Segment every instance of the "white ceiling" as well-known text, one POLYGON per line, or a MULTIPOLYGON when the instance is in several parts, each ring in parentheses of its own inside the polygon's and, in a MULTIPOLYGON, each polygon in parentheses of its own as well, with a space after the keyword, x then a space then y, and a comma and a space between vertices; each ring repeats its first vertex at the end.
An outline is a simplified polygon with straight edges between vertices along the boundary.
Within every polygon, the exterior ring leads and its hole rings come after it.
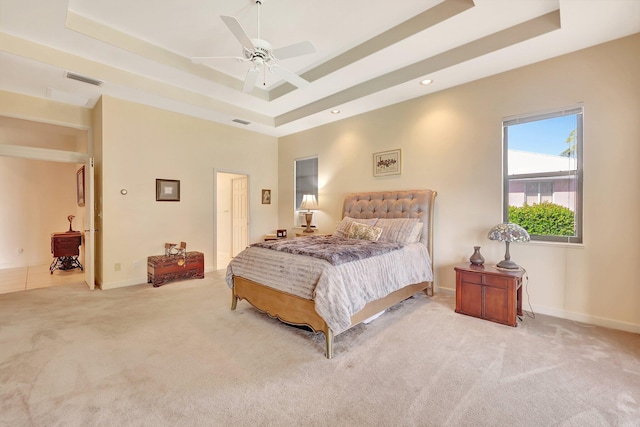
POLYGON ((92 108, 101 94, 108 95, 275 136, 283 136, 614 39, 640 32, 640 0, 398 0, 392 1, 338 0, 264 0, 260 10, 260 36, 276 48, 306 40, 313 42, 317 53, 279 61, 279 65, 301 75, 312 84, 300 90, 268 73, 250 95, 240 90, 250 64, 229 60, 210 61, 207 65, 191 63, 192 56, 241 56, 241 47, 219 15, 235 16, 251 37, 257 37, 257 7, 254 0, 0 0, 0 89, 92 108), (68 71, 104 82, 98 87, 65 78, 68 71), (424 77, 435 80, 429 87, 418 84, 424 77), (234 124, 233 119, 249 121, 249 125, 234 124), (337 107, 341 114, 329 113, 337 107))

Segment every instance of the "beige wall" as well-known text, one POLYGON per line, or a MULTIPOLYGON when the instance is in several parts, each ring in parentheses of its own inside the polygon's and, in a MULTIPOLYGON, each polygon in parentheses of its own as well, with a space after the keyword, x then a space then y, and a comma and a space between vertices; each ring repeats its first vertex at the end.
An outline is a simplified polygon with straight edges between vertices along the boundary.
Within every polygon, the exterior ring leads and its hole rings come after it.
POLYGON ((527 269, 529 280, 525 306, 530 301, 534 311, 640 332, 640 291, 631 268, 640 256, 639 199, 638 194, 640 146, 640 34, 419 98, 279 139, 279 226, 291 228, 293 224, 293 159, 317 154, 319 158, 319 230, 331 232, 340 218, 341 205, 345 192, 429 188, 437 189, 435 249, 436 286, 450 290, 455 288, 454 265, 468 260, 474 245, 480 245, 487 262, 498 262, 504 254, 504 244, 487 240, 486 234, 490 227, 501 221, 502 161, 501 120, 508 116, 546 111, 582 103, 584 107, 584 245, 560 245, 537 243, 511 245, 512 258, 527 269), (402 175, 380 178, 372 177, 372 153, 397 148, 402 149, 402 175))
POLYGON ((164 243, 186 241, 188 250, 204 252, 206 270, 214 267, 214 170, 231 171, 247 174, 249 178, 250 241, 256 241, 266 233, 277 228, 277 209, 275 205, 261 205, 260 188, 277 188, 277 139, 233 127, 210 122, 104 96, 101 105, 102 111, 100 197, 102 201, 102 224, 100 234, 103 267, 101 284, 104 289, 146 282, 146 262, 148 255, 164 254, 164 243), (181 180, 181 202, 155 202, 155 182, 156 178, 181 180), (127 189, 127 196, 120 195, 120 189, 127 189), (115 271, 114 264, 120 264, 120 271, 115 271))
POLYGON ((20 118, 47 123, 79 128, 88 128, 91 123, 91 111, 88 109, 59 103, 44 99, 17 94, 0 90, 0 116, 20 118))

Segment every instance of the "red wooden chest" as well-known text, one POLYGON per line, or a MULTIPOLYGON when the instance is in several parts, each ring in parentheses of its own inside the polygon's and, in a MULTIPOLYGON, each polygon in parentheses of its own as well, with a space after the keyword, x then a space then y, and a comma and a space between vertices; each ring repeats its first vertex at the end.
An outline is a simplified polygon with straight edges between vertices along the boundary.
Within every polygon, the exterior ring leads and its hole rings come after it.
POLYGON ((204 278, 204 255, 200 252, 187 252, 186 255, 160 255, 148 257, 148 283, 152 283, 155 288, 171 281, 183 280, 195 278, 204 278))

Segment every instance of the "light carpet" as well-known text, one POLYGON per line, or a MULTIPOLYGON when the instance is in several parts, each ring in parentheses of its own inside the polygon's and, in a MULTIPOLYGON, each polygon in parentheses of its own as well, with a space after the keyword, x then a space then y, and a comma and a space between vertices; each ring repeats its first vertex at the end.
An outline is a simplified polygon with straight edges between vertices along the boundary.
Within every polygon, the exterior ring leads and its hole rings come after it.
POLYGON ((213 272, 204 279, 171 283, 156 289, 146 284, 105 291, 91 291, 77 285, 0 295, 0 426, 11 426, 507 426, 640 426, 640 336, 546 316, 527 317, 514 328, 454 313, 454 297, 440 294, 430 298, 420 294, 396 306, 370 324, 357 326, 335 338, 334 360, 324 358, 324 336, 283 324, 258 312, 243 300, 236 311, 230 311, 231 294, 220 273, 213 272))

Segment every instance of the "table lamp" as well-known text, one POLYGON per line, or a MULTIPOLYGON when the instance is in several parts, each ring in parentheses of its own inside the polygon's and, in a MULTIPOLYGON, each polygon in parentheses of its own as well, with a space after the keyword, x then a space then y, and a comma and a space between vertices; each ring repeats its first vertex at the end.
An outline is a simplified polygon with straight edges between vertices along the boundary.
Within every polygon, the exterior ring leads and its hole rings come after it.
POLYGON ((315 195, 303 195, 303 199, 300 206, 299 210, 307 210, 306 214, 305 212, 306 228, 303 232, 306 233, 312 233, 315 231, 310 228, 310 226, 313 214, 310 210, 314 210, 318 209, 317 201, 315 195))
POLYGON ((530 241, 530 237, 527 231, 516 223, 501 223, 491 228, 487 237, 491 240, 504 241, 506 244, 506 249, 505 258, 497 264, 497 267, 510 270, 517 270, 521 267, 510 259, 509 246, 511 242, 526 242, 530 241))

